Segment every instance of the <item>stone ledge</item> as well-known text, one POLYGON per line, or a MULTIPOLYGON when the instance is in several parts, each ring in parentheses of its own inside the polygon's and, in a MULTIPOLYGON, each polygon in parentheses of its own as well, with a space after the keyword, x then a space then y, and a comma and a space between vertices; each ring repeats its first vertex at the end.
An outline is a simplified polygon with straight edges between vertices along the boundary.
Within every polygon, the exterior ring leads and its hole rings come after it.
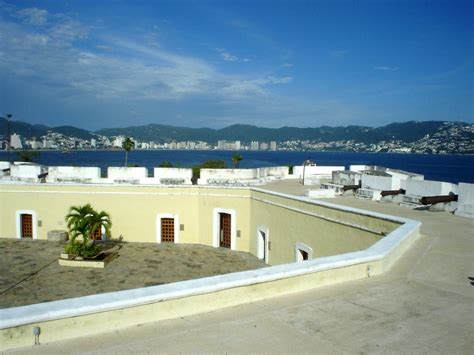
POLYGON ((101 260, 83 260, 67 259, 62 257, 58 259, 59 265, 63 266, 74 267, 97 268, 105 268, 105 266, 118 256, 118 255, 119 254, 114 252, 107 255, 101 260))

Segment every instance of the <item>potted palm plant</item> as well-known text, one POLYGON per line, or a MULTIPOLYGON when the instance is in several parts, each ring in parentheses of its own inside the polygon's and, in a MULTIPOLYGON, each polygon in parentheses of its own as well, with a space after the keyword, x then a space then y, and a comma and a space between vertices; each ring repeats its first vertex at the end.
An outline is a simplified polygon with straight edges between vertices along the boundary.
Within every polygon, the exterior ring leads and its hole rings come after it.
POLYGON ((103 231, 106 237, 110 236, 111 220, 109 215, 104 211, 98 212, 89 204, 81 206, 74 206, 70 207, 69 212, 65 218, 69 230, 70 240, 65 248, 65 252, 69 255, 75 255, 76 260, 82 258, 92 258, 99 254, 102 249, 97 245, 96 245, 94 236, 103 231), (82 241, 78 242, 78 238, 82 241))

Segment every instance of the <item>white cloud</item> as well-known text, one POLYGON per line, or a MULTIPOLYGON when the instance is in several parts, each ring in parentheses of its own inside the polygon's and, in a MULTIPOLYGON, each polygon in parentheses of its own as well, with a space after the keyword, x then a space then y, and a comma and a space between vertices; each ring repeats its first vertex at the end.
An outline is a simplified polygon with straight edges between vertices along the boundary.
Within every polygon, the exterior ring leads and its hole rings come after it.
POLYGON ((289 68, 293 67, 294 65, 291 63, 284 63, 282 66, 282 67, 289 68))
POLYGON ((47 10, 35 8, 26 8, 17 12, 17 16, 25 23, 30 25, 41 26, 47 23, 49 14, 47 10))
POLYGON ((334 58, 342 58, 346 56, 349 52, 348 50, 342 50, 338 49, 340 50, 334 50, 330 52, 330 56, 334 58))
POLYGON ((221 54, 220 52, 221 58, 225 61, 231 61, 229 62, 237 61, 239 58, 237 56, 233 55, 228 52, 222 52, 221 54))
POLYGON ((397 71, 398 69, 398 67, 381 66, 376 66, 375 65, 374 70, 383 71, 397 71))

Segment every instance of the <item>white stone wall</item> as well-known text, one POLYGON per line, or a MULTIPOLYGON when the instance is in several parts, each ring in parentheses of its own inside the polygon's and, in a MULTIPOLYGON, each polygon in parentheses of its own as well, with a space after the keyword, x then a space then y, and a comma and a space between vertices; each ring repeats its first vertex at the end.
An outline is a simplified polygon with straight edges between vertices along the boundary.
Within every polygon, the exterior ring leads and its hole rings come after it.
MULTIPOLYGON (((345 170, 345 166, 306 166, 304 170, 305 172, 305 180, 307 176, 314 175, 320 178, 332 178, 332 175, 333 171, 344 170, 345 170)), ((303 166, 294 166, 293 171, 293 175, 297 178, 302 178, 303 172, 303 166)))
POLYGON ((359 172, 355 172, 351 171, 352 172, 344 171, 333 171, 332 176, 332 181, 334 184, 347 185, 358 185, 361 180, 363 174, 359 172))
POLYGON ((200 178, 199 183, 204 185, 207 184, 211 184, 214 182, 236 181, 240 181, 251 180, 257 179, 258 175, 257 169, 201 169, 200 174, 200 178))
POLYGON ((435 196, 448 195, 451 193, 457 194, 458 190, 458 185, 446 182, 435 181, 425 180, 413 180, 409 179, 411 180, 406 180, 406 195, 425 196, 435 196))
POLYGON ((0 177, 6 176, 10 176, 10 172, 3 172, 4 169, 9 169, 10 167, 10 163, 6 161, 0 161, 0 177))
POLYGON ((182 168, 154 168, 154 180, 159 183, 167 185, 170 184, 192 184, 191 177, 192 179, 192 169, 182 168))
POLYGON ((388 176, 369 175, 363 174, 362 177, 362 188, 366 189, 379 190, 381 191, 386 190, 395 190, 401 188, 395 184, 400 181, 392 179, 392 177, 388 176))
POLYGON ((46 172, 46 168, 40 165, 24 163, 15 163, 10 166, 10 175, 12 180, 38 181, 38 175, 46 172))
POLYGON ((83 167, 61 166, 49 166, 48 171, 47 182, 65 182, 69 181, 74 182, 99 182, 101 177, 101 172, 100 168, 96 167, 83 167))
POLYGON ((108 179, 117 182, 125 182, 140 183, 148 178, 148 172, 147 168, 143 167, 108 167, 107 174, 108 179))
POLYGON ((407 172, 398 171, 394 171, 394 170, 388 168, 385 172, 390 175, 396 179, 401 180, 406 180, 410 179, 413 180, 424 180, 424 176, 421 174, 415 174, 407 172))
POLYGON ((265 167, 265 176, 272 176, 284 178, 288 176, 289 172, 289 167, 287 166, 273 166, 271 167, 265 167))
POLYGON ((455 214, 460 216, 474 218, 474 184, 464 183, 459 183, 458 190, 458 207, 455 214))
POLYGON ((367 170, 372 170, 371 167, 372 166, 364 165, 350 165, 349 168, 350 171, 359 172, 367 170))

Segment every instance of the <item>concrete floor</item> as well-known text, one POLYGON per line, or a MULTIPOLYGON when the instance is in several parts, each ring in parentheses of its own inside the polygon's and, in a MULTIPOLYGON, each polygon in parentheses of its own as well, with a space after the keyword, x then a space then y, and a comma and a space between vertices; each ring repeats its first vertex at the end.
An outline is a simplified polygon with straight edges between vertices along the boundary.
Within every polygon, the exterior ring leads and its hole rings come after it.
MULTIPOLYGON (((389 204, 382 204, 350 198, 337 198, 330 202, 416 219, 423 222, 422 236, 402 258, 391 271, 381 276, 359 281, 350 282, 283 297, 277 297, 264 301, 230 308, 206 314, 150 324, 95 336, 15 350, 7 353, 37 353, 41 354, 70 353, 104 354, 185 352, 216 353, 232 352, 243 353, 338 353, 474 354, 474 288, 467 277, 474 276, 474 220, 443 213, 416 211, 389 204)), ((268 187, 278 191, 286 192, 284 183, 268 187)), ((297 186, 288 186, 297 193, 297 186)))

